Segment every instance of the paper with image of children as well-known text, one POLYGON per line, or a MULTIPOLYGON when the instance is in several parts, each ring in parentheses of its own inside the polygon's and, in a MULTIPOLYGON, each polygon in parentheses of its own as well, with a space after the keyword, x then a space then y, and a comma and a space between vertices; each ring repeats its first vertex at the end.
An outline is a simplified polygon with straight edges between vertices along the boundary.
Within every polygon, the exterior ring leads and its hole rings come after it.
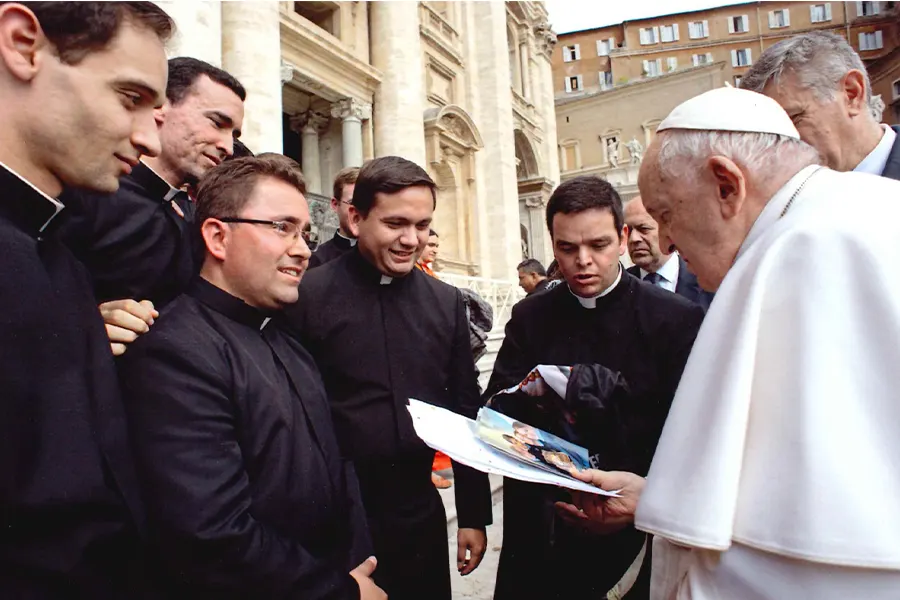
POLYGON ((519 384, 496 394, 479 412, 475 420, 415 399, 410 399, 408 407, 416 433, 427 445, 446 454, 453 460, 481 471, 529 482, 546 484, 603 495, 617 496, 617 492, 601 490, 573 477, 573 471, 590 468, 589 454, 585 448, 533 426, 526 418, 517 414, 517 405, 528 405, 532 416, 552 424, 562 435, 575 420, 558 397, 564 396, 571 369, 567 367, 540 365, 519 384), (502 412, 504 405, 516 418, 502 412))

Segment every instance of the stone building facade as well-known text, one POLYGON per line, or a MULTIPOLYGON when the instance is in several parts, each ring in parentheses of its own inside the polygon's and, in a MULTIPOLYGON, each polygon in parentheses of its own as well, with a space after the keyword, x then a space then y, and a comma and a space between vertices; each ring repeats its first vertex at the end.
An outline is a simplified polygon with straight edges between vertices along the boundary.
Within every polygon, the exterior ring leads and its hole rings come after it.
POLYGON ((827 30, 843 35, 858 52, 868 66, 888 55, 900 45, 900 21, 896 2, 801 2, 768 1, 733 4, 712 9, 687 12, 625 22, 611 26, 562 34, 553 56, 554 90, 557 98, 572 97, 604 90, 638 80, 654 77, 688 67, 724 61, 722 83, 738 84, 742 76, 765 49, 790 36, 814 30, 827 30))
POLYGON ((559 177, 551 56, 556 42, 543 2, 379 2, 179 0, 159 3, 173 16, 180 30, 170 47, 170 54, 196 56, 232 72, 248 88, 243 140, 253 151, 281 151, 299 161, 308 180, 315 222, 321 237, 330 237, 336 224, 327 207, 333 176, 344 166, 357 166, 375 156, 400 155, 423 165, 440 187, 434 225, 442 240, 440 268, 449 275, 509 280, 515 278, 515 266, 525 254, 547 261, 551 253, 542 222, 543 207, 559 177))

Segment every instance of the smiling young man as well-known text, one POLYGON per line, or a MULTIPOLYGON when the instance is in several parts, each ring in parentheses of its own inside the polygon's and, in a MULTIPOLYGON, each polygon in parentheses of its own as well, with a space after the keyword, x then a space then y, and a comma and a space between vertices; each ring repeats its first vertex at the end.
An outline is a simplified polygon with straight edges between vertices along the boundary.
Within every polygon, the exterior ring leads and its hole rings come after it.
POLYGON ((383 600, 385 596, 370 579, 374 561, 370 561, 366 525, 352 468, 341 460, 321 379, 310 355, 280 327, 279 313, 298 298, 297 288, 311 252, 307 246, 310 224, 304 183, 297 164, 285 156, 266 154, 229 161, 211 171, 198 188, 198 222, 206 253, 199 280, 162 312, 161 320, 120 359, 120 371, 148 519, 170 597, 203 599, 300 598, 315 600, 383 600))
MULTIPOLYGON (((357 249, 308 273, 300 287, 300 301, 287 311, 290 320, 320 368, 332 406, 337 434, 344 455, 355 463, 379 566, 374 578, 392 600, 447 600, 451 598, 446 520, 443 505, 430 477, 434 451, 425 446, 416 434, 406 405, 411 397, 475 417, 480 401, 464 303, 459 291, 415 268, 415 263, 426 244, 436 202, 434 182, 421 167, 403 158, 388 156, 366 163, 359 173, 350 210, 351 227, 358 240, 357 249)), ((458 568, 464 576, 478 567, 486 547, 485 529, 492 517, 488 476, 454 464, 458 520, 458 568)))
MULTIPOLYGON (((601 178, 586 176, 565 181, 555 190, 548 203, 546 216, 556 260, 565 283, 521 300, 514 308, 484 398, 518 383, 538 364, 564 365, 597 364, 621 375, 627 383, 629 405, 638 434, 631 439, 629 469, 646 473, 673 395, 704 314, 703 308, 658 287, 645 285, 622 270, 619 260, 627 245, 622 203, 614 188, 601 178)), ((644 545, 644 536, 632 528, 598 536, 573 523, 566 513, 555 516, 553 504, 567 496, 545 486, 507 480, 504 486, 504 538, 495 594, 497 600, 525 597, 576 600, 604 597, 625 573, 644 545), (551 575, 563 568, 570 574, 563 580, 551 575)), ((627 598, 646 598, 650 590, 636 585, 627 598)))
POLYGON ((64 201, 72 210, 72 217, 61 229, 63 239, 90 272, 96 296, 116 353, 124 352, 126 343, 149 328, 158 310, 186 289, 199 268, 195 254, 198 245, 192 230, 194 204, 188 197, 185 186, 195 186, 203 175, 233 153, 233 141, 240 133, 243 118, 245 91, 239 82, 227 72, 197 59, 184 57, 169 59, 166 104, 156 112, 161 149, 156 157, 128 156, 124 164, 120 190, 106 198, 80 192, 65 194, 64 201))
POLYGON ((165 42, 175 28, 170 18, 152 2, 0 2, 0 223, 0 532, 0 597, 39 600, 144 598, 140 533, 143 517, 115 369, 86 271, 58 237, 58 225, 68 217, 69 209, 56 199, 65 185, 107 193, 115 191, 128 161, 160 152, 153 110, 162 104, 166 83, 165 42))

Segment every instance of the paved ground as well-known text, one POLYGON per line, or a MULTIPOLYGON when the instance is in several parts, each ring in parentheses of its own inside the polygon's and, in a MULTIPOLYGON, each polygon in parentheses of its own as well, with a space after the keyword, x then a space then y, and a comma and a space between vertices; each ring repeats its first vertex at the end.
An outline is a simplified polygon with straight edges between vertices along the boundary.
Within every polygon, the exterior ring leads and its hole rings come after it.
POLYGON ((493 596, 494 585, 503 535, 501 479, 492 476, 491 480, 494 500, 493 513, 493 524, 487 529, 488 541, 488 547, 482 563, 476 571, 465 577, 459 575, 456 568, 457 544, 456 539, 457 529, 455 515, 455 505, 453 493, 453 489, 441 490, 441 494, 448 514, 448 542, 453 595, 453 600, 491 600, 493 596))

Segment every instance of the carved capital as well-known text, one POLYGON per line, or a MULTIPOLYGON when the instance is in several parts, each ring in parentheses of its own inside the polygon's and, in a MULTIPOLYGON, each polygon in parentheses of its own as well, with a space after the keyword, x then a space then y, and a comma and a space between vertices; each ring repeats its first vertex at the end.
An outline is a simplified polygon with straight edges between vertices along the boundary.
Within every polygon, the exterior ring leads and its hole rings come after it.
POLYGON ((526 208, 531 209, 541 209, 545 208, 546 204, 545 199, 541 196, 529 196, 524 199, 525 204, 526 208))
POLYGON ((538 48, 540 52, 548 58, 550 57, 557 42, 557 35, 552 30, 548 21, 543 20, 534 26, 534 31, 538 48))
POLYGON ((372 113, 372 108, 371 104, 363 103, 351 98, 344 98, 331 105, 331 116, 334 118, 347 119, 354 118, 360 120, 366 120, 371 119, 372 113))
POLYGON ((308 111, 290 118, 290 129, 300 134, 307 133, 316 133, 317 135, 323 132, 327 127, 329 120, 329 116, 313 111, 308 111))

